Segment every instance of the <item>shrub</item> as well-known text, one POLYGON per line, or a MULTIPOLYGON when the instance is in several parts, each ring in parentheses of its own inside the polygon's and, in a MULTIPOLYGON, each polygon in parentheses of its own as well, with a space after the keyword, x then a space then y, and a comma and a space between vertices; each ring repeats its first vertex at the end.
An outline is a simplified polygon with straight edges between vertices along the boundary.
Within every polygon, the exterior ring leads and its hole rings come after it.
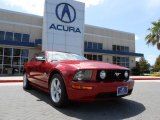
POLYGON ((157 72, 155 73, 149 75, 152 76, 160 77, 160 72, 157 72))

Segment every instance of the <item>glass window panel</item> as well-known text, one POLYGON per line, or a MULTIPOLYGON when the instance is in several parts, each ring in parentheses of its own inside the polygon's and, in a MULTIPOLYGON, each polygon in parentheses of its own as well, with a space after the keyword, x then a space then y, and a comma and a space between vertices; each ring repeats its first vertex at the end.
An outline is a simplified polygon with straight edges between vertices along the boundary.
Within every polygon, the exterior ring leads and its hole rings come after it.
POLYGON ((102 43, 98 43, 98 49, 102 49, 102 43))
POLYGON ((97 55, 93 55, 93 60, 97 60, 97 55))
POLYGON ((23 64, 28 61, 28 58, 23 58, 22 56, 21 61, 21 65, 25 65, 23 64))
POLYGON ((22 34, 18 33, 14 33, 14 40, 17 41, 21 41, 22 34))
POLYGON ((45 58, 45 54, 46 53, 42 52, 38 54, 37 57, 43 57, 44 60, 45 58))
POLYGON ((90 54, 88 54, 87 57, 88 60, 92 60, 92 55, 90 54))
POLYGON ((10 65, 11 63, 11 57, 4 57, 4 62, 3 60, 4 64, 6 64, 10 65))
POLYGON ((113 56, 113 63, 119 65, 127 67, 129 67, 129 57, 119 57, 113 56))
POLYGON ((129 47, 125 47, 125 52, 129 52, 129 47))
POLYGON ((113 62, 116 63, 116 58, 117 57, 113 56, 113 62))
POLYGON ((123 46, 121 46, 121 51, 125 52, 123 51, 125 51, 125 47, 123 46))
POLYGON ((117 57, 117 63, 121 62, 120 61, 120 57, 117 57))
POLYGON ((12 69, 13 67, 12 74, 19 74, 20 70, 19 66, 13 66, 12 69))
POLYGON ((122 57, 120 57, 120 61, 118 62, 122 62, 122 57))
POLYGON ((127 56, 126 58, 126 62, 129 62, 129 58, 127 56))
POLYGON ((3 48, 0 47, 0 55, 3 55, 3 48))
POLYGON ((121 60, 121 62, 125 62, 125 57, 122 57, 121 60))
POLYGON ((0 74, 2 74, 2 69, 3 71, 2 66, 2 65, 0 65, 0 74))
POLYGON ((3 74, 12 74, 12 70, 11 65, 3 65, 3 74))
POLYGON ((112 45, 113 52, 114 51, 116 51, 116 45, 112 45))
POLYGON ((121 63, 121 65, 125 67, 127 65, 125 63, 121 63))
POLYGON ((97 45, 98 47, 97 43, 93 43, 93 49, 97 49, 97 45))
POLYGON ((30 36, 29 34, 23 34, 22 41, 23 42, 29 42, 30 36))
POLYGON ((12 41, 13 41, 13 32, 6 32, 5 40, 12 41))
POLYGON ((23 66, 20 66, 20 74, 22 74, 24 69, 23 66))
POLYGON ((0 31, 0 40, 4 40, 4 36, 5 32, 4 31, 0 31))
POLYGON ((13 49, 13 56, 20 56, 21 50, 22 49, 13 49))
POLYGON ((4 56, 12 56, 12 48, 4 48, 4 56))
POLYGON ((0 57, 0 64, 2 64, 2 61, 3 57, 1 55, 0 57))
POLYGON ((28 57, 29 51, 28 49, 22 49, 22 51, 21 56, 24 57, 28 57))
POLYGON ((126 63, 126 67, 130 68, 129 67, 129 63, 126 63))
POLYGON ((13 57, 13 65, 20 65, 20 57, 13 57))
POLYGON ((120 51, 120 46, 117 46, 117 51, 120 51))
POLYGON ((85 50, 87 47, 87 42, 85 42, 84 44, 85 50))
POLYGON ((98 61, 102 61, 103 57, 102 59, 102 55, 98 55, 98 61))
POLYGON ((86 48, 92 49, 92 42, 88 42, 88 47, 86 48))

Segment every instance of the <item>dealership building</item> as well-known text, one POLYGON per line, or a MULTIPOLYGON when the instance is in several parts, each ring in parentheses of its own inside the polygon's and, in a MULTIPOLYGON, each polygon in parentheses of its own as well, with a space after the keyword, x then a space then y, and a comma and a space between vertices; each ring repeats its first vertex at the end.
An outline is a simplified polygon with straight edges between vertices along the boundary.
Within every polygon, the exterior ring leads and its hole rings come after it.
POLYGON ((135 53, 135 34, 111 29, 88 25, 84 24, 85 8, 85 4, 83 3, 72 0, 46 0, 45 5, 44 16, 39 16, 23 13, 1 9, 0 10, 0 75, 6 75, 10 74, 15 75, 21 74, 23 70, 23 64, 34 56, 34 54, 38 53, 43 50, 52 50, 70 52, 80 54, 91 60, 95 60, 107 62, 131 68, 135 67, 135 57, 143 57, 143 54, 135 53))

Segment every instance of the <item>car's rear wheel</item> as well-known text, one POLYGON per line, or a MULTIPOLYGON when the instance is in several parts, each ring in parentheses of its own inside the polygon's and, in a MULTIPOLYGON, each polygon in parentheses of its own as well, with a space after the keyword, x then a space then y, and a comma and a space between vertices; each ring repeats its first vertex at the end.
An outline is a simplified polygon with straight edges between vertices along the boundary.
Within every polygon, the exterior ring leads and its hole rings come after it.
POLYGON ((67 105, 68 103, 68 99, 66 90, 63 78, 58 74, 56 74, 52 76, 50 84, 50 94, 51 100, 54 106, 59 107, 63 107, 67 105))
POLYGON ((27 90, 31 89, 31 87, 29 83, 28 78, 26 73, 24 73, 23 76, 23 89, 27 90))

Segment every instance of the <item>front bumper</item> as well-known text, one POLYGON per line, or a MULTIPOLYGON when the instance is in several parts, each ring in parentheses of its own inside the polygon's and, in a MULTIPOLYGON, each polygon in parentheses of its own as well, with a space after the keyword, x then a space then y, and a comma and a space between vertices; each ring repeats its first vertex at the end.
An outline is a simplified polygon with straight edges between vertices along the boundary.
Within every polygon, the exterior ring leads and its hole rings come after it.
POLYGON ((106 100, 108 99, 117 97, 117 88, 121 86, 127 86, 128 88, 128 94, 121 96, 118 97, 123 97, 131 94, 134 86, 134 81, 130 79, 126 82, 114 82, 110 83, 100 82, 99 83, 95 82, 74 82, 70 83, 73 84, 70 86, 79 86, 92 87, 92 89, 76 89, 72 87, 69 87, 67 90, 69 100, 76 101, 89 101, 102 100, 106 100))

